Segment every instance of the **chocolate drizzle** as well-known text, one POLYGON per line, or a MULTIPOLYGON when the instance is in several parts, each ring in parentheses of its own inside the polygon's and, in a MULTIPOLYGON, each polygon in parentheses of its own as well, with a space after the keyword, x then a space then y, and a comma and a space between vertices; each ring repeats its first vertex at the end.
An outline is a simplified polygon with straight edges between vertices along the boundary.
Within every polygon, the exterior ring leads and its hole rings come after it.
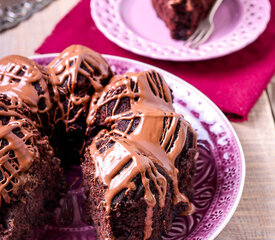
POLYGON ((34 138, 38 133, 36 127, 42 128, 43 124, 42 115, 46 115, 48 120, 50 117, 49 112, 52 106, 48 86, 48 79, 43 69, 38 67, 34 61, 20 56, 11 55, 0 60, 0 90, 1 94, 0 99, 0 139, 1 143, 0 158, 0 208, 1 206, 2 198, 6 203, 10 203, 12 194, 18 194, 18 190, 25 182, 25 172, 30 168, 32 164, 39 155, 38 150, 34 142, 34 138))
POLYGON ((81 114, 87 111, 88 106, 92 94, 103 89, 103 85, 106 84, 107 79, 112 75, 110 68, 106 60, 99 54, 86 47, 79 45, 72 45, 64 50, 63 52, 48 65, 50 73, 50 80, 53 87, 55 101, 58 105, 54 115, 54 123, 61 121, 65 122, 66 131, 68 131, 71 124, 77 121, 81 114))
POLYGON ((52 104, 48 87, 48 77, 45 72, 43 68, 38 66, 35 62, 27 58, 20 56, 15 55, 11 55, 1 59, 0 64, 0 92, 7 95, 12 98, 14 97, 17 98, 18 103, 18 107, 23 107, 24 104, 29 107, 31 111, 35 116, 33 119, 37 128, 42 128, 43 124, 41 117, 42 113, 43 114, 47 115, 48 123, 50 123, 50 117, 49 112, 52 106, 52 104))
POLYGON ((11 55, 0 60, 0 125, 0 139, 1 143, 0 158, 0 207, 3 198, 6 203, 10 203, 13 194, 18 194, 19 188, 23 186, 25 182, 25 172, 30 168, 32 164, 39 155, 38 150, 34 142, 34 137, 39 134, 37 128, 46 128, 45 123, 50 125, 50 110, 52 106, 48 85, 49 84, 46 72, 32 60, 21 56, 11 55))
POLYGON ((39 157, 38 150, 34 143, 34 137, 38 134, 37 130, 33 127, 31 123, 21 115, 15 111, 11 109, 15 106, 5 104, 3 101, 0 101, 0 144, 1 142, 0 151, 0 208, 1 204, 3 198, 5 202, 10 203, 11 199, 11 194, 17 194, 20 187, 24 184, 25 180, 24 176, 24 172, 28 170, 35 159, 39 157))
MULTIPOLYGON (((110 211, 112 199, 125 188, 129 191, 133 191, 137 188, 132 181, 135 176, 140 173, 145 190, 144 198, 148 204, 147 215, 145 220, 144 239, 148 239, 151 235, 152 229, 152 222, 153 208, 156 204, 156 200, 150 188, 148 176, 152 180, 159 194, 159 204, 161 208, 164 207, 165 201, 167 182, 164 176, 157 171, 156 164, 164 169, 173 181, 173 204, 175 205, 181 202, 185 202, 189 204, 189 211, 192 207, 186 196, 179 191, 177 178, 178 170, 175 166, 175 160, 181 152, 185 143, 187 127, 191 125, 184 120, 180 114, 175 113, 172 104, 172 96, 170 90, 160 75, 154 71, 147 71, 149 72, 131 73, 120 76, 113 77, 110 82, 101 93, 96 94, 92 99, 87 124, 93 125, 101 115, 100 111, 105 110, 106 117, 101 124, 107 126, 111 126, 109 132, 102 130, 97 136, 95 140, 88 148, 96 166, 96 175, 108 188, 105 193, 106 207, 108 213, 110 211), (120 124, 122 120, 128 126, 121 128, 120 124), (140 119, 133 129, 135 119, 140 119), (124 166, 131 160, 126 169, 124 166), (123 108, 122 100, 126 106, 123 108), (107 142, 104 146, 101 142, 107 142)), ((185 214, 191 214, 188 210, 185 214)))

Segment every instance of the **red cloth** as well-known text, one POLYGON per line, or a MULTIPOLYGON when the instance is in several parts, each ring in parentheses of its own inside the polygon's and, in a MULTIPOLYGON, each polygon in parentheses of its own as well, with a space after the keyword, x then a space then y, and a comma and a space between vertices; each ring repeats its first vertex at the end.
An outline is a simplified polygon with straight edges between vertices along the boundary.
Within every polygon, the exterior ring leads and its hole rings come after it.
POLYGON ((137 55, 121 48, 107 39, 96 27, 90 15, 90 0, 83 0, 59 22, 52 33, 36 51, 38 53, 46 53, 59 52, 71 44, 81 44, 89 47, 98 52, 130 58, 154 65, 170 72, 187 81, 207 95, 212 101, 216 103, 225 114, 232 120, 240 121, 246 119, 250 110, 266 87, 275 72, 275 11, 275 0, 270 0, 273 7, 271 19, 265 32, 252 44, 242 50, 227 56, 218 59, 196 62, 171 62, 151 59, 137 55))

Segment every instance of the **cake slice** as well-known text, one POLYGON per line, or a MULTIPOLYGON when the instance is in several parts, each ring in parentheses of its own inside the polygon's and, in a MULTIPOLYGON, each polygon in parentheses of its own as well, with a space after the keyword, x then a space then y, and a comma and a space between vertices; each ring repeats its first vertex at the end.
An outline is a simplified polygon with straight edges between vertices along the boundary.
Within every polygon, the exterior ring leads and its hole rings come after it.
MULTIPOLYGON (((138 239, 160 239, 162 234, 167 233, 171 228, 174 217, 182 213, 187 215, 192 213, 192 206, 189 201, 192 200, 193 194, 192 182, 195 170, 195 162, 197 151, 194 141, 195 137, 192 132, 187 132, 190 138, 189 142, 189 146, 186 145, 177 159, 178 170, 177 179, 175 179, 175 174, 169 175, 167 170, 154 155, 137 144, 124 138, 112 136, 102 130, 94 141, 88 148, 85 154, 85 160, 82 166, 83 178, 87 200, 86 212, 88 222, 93 223, 99 240, 108 239, 129 239, 133 240, 138 239), (175 186, 175 181, 180 187, 175 186)), ((170 166, 175 171, 177 169, 170 166)))
MULTIPOLYGON (((58 203, 58 201, 65 191, 66 187, 62 169, 60 167, 60 160, 54 157, 52 148, 50 146, 47 137, 41 137, 33 122, 20 113, 22 109, 14 107, 20 102, 16 97, 10 97, 1 93, 0 98, 0 240, 10 240, 25 239, 31 235, 35 226, 46 223, 49 219, 51 213, 58 203)), ((27 107, 24 112, 31 111, 27 107)))
POLYGON ((55 125, 54 135, 54 139, 51 140, 52 145, 56 147, 57 156, 61 158, 67 166, 73 163, 78 165, 79 153, 82 150, 85 136, 86 126, 86 119, 88 112, 90 100, 93 94, 102 90, 104 86, 108 83, 113 74, 107 61, 98 53, 86 47, 79 45, 72 45, 65 49, 47 66, 50 73, 50 80, 54 93, 54 99, 57 104, 57 107, 54 112, 53 121, 55 125))
POLYGON ((195 170, 195 164, 198 153, 196 142, 196 133, 182 115, 175 113, 172 104, 172 95, 162 76, 154 71, 145 71, 147 72, 131 73, 114 77, 101 93, 93 97, 87 122, 90 128, 86 149, 82 165, 84 186, 87 197, 87 218, 89 222, 93 222, 96 230, 98 239, 160 239, 161 234, 168 232, 171 228, 172 221, 176 215, 183 213, 188 215, 192 213, 193 181, 195 170), (96 137, 92 136, 97 133, 96 137))
POLYGON ((185 40, 195 31, 199 24, 207 15, 214 4, 216 0, 152 0, 153 6, 159 18, 163 20, 168 28, 169 28, 171 37, 178 40, 185 40))

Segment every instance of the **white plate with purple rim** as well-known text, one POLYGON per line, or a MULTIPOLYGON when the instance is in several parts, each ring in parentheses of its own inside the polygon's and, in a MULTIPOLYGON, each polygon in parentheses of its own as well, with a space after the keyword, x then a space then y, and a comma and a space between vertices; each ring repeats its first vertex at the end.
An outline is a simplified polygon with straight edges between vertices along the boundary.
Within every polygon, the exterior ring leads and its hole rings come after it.
POLYGON ((210 59, 220 57, 234 52, 243 48, 257 39, 260 34, 264 31, 270 18, 270 12, 271 8, 269 0, 224 0, 214 17, 215 29, 211 37, 197 49, 193 49, 185 46, 183 41, 172 40, 169 31, 163 21, 158 18, 153 8, 150 0, 91 0, 91 13, 94 21, 98 29, 110 40, 125 49, 140 55, 156 59, 178 61, 194 61, 210 59))
MULTIPOLYGON (((243 189, 245 178, 245 160, 241 145, 237 136, 231 125, 225 116, 211 100, 198 90, 183 80, 165 71, 153 66, 125 58, 108 55, 103 55, 117 74, 122 74, 126 72, 134 72, 154 69, 161 73, 170 87, 173 91, 174 99, 174 105, 176 112, 182 113, 198 133, 198 143, 200 156, 197 162, 197 169, 195 177, 195 198, 193 202, 196 208, 196 212, 192 215, 187 217, 179 216, 174 220, 172 229, 168 235, 162 237, 162 239, 170 240, 184 239, 189 240, 193 239, 200 240, 214 239, 219 234, 229 221, 235 211, 240 200, 243 189)), ((33 239, 60 239, 67 240, 71 239, 92 240, 96 239, 93 227, 84 223, 82 219, 84 194, 81 182, 81 173, 79 167, 73 167, 66 172, 68 182, 71 187, 65 198, 60 201, 61 206, 55 210, 55 216, 52 223, 36 230, 33 239)), ((57 54, 47 54, 32 57, 40 64, 44 65, 48 64, 57 54)))

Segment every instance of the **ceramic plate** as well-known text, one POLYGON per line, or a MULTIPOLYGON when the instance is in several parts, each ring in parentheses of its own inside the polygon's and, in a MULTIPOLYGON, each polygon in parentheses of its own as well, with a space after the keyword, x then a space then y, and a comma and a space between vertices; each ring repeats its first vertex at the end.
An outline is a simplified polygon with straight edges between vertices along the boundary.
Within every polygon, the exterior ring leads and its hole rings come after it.
MULTIPOLYGON (((139 62, 115 56, 105 55, 104 56, 117 74, 154 69, 161 73, 173 91, 174 99, 174 107, 178 113, 182 113, 185 117, 192 125, 198 133, 198 143, 200 156, 197 162, 197 169, 195 179, 195 198, 193 202, 196 208, 196 212, 192 215, 187 217, 178 217, 174 220, 172 229, 168 235, 163 236, 163 239, 174 239, 172 240, 185 239, 200 240, 212 239, 218 235, 228 222, 233 214, 239 202, 243 188, 245 176, 245 164, 243 152, 237 136, 232 127, 222 112, 217 108, 215 104, 199 91, 181 79, 161 69, 139 62)), ((61 200, 61 207, 55 210, 55 218, 51 224, 37 230, 34 239, 58 239, 67 240, 71 239, 80 240, 95 240, 95 233, 92 226, 86 225, 83 221, 83 205, 84 195, 81 183, 81 173, 79 167, 74 167, 66 172, 68 181, 71 188, 65 198, 61 200)), ((33 58, 40 64, 47 64, 55 55, 41 55, 33 58)))
POLYGON ((107 38, 121 47, 137 54, 157 59, 180 61, 194 61, 214 58, 226 55, 236 51, 246 46, 255 40, 265 29, 270 17, 270 4, 268 0, 225 0, 220 7, 215 15, 215 30, 210 39, 204 44, 197 49, 192 49, 185 46, 183 41, 178 41, 171 39, 169 32, 163 21, 158 18, 153 8, 150 0, 91 0, 91 7, 92 16, 97 27, 107 38))

